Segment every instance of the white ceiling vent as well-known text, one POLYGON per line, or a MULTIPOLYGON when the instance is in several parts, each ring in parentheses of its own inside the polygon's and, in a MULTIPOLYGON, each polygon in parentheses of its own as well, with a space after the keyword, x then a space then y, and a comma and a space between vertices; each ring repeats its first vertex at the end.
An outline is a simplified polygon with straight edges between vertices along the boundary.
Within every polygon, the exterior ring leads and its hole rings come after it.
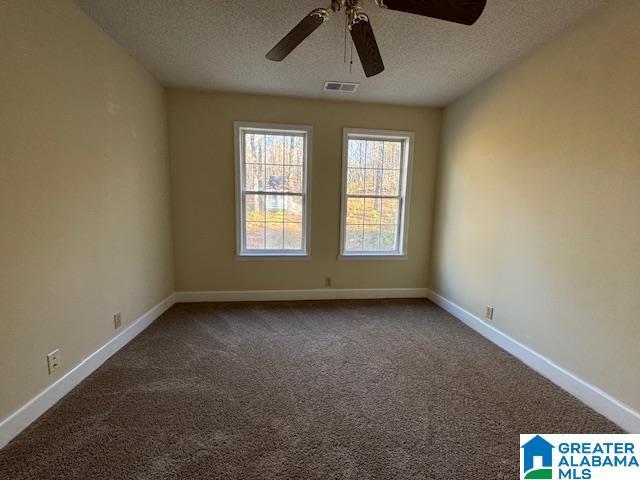
POLYGON ((359 85, 358 83, 342 82, 327 81, 324 85, 324 91, 335 91, 351 93, 355 92, 359 85))

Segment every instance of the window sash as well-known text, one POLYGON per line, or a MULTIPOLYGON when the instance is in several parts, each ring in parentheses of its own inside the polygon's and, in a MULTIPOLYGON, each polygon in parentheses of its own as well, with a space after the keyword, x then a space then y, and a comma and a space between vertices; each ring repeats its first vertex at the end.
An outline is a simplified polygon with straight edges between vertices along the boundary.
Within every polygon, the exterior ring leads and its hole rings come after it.
MULTIPOLYGON (((271 128, 258 126, 243 126, 238 122, 236 123, 238 150, 239 154, 236 160, 238 193, 237 209, 238 225, 238 256, 308 256, 308 216, 309 204, 308 200, 309 178, 309 150, 310 128, 305 127, 301 130, 294 127, 271 128), (259 190, 246 190, 246 174, 247 166, 258 164, 264 166, 273 165, 266 162, 266 144, 263 153, 263 162, 246 162, 246 136, 252 134, 291 137, 298 137, 302 139, 302 164, 283 163, 274 165, 283 167, 290 166, 302 167, 302 192, 292 192, 272 190, 263 189, 259 190), (271 196, 280 197, 296 197, 301 198, 302 208, 301 222, 279 222, 283 225, 288 224, 301 224, 301 249, 269 249, 265 248, 257 249, 251 249, 247 247, 247 224, 246 215, 247 195, 271 196)), ((266 221, 257 223, 272 223, 266 221)))
POLYGON ((345 204, 345 211, 343 221, 344 225, 342 234, 344 243, 342 254, 350 256, 367 255, 371 256, 380 255, 402 255, 402 234, 404 203, 404 196, 385 196, 363 195, 345 195, 345 202, 352 198, 387 199, 391 199, 398 200, 398 215, 395 224, 381 224, 383 223, 373 224, 366 223, 358 224, 346 224, 346 218, 347 212, 346 210, 347 206, 345 204), (355 226, 375 226, 373 225, 384 226, 395 226, 394 237, 396 248, 392 250, 384 250, 380 249, 374 250, 347 250, 346 245, 346 231, 348 226, 354 227, 355 226))
MULTIPOLYGON (((367 223, 357 224, 346 224, 346 210, 345 212, 344 229, 343 233, 344 237, 344 241, 346 241, 346 233, 347 227, 362 226, 364 231, 364 226, 374 226, 376 225, 380 227, 385 226, 395 226, 394 237, 396 248, 392 250, 385 250, 381 249, 373 250, 347 250, 345 243, 342 254, 349 256, 370 256, 401 255, 402 253, 401 237, 402 217, 404 198, 400 196, 396 197, 384 197, 368 196, 362 197, 347 195, 345 199, 354 198, 393 199, 398 199, 398 217, 395 224, 371 224, 367 223)), ((380 243, 380 239, 378 239, 378 244, 380 243)))
MULTIPOLYGON (((242 216, 243 220, 242 229, 242 238, 243 252, 250 255, 263 253, 275 255, 280 254, 299 254, 305 252, 306 230, 305 232, 306 218, 305 214, 306 210, 306 195, 303 193, 292 193, 290 192, 284 193, 245 191, 242 194, 242 216), (246 197, 249 195, 259 195, 265 197, 279 196, 283 198, 287 196, 302 198, 302 222, 286 222, 288 221, 276 222, 282 224, 283 228, 285 224, 300 224, 302 233, 300 249, 267 249, 266 247, 261 249, 253 249, 247 248, 246 207, 246 197)), ((268 222, 265 220, 258 222, 251 223, 277 223, 275 222, 268 222)))

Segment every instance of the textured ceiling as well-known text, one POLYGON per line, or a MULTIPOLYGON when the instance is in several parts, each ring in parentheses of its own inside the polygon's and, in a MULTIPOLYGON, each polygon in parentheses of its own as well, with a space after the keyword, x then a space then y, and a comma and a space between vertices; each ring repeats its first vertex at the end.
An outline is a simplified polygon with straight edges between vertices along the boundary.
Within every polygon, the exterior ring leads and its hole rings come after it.
POLYGON ((484 14, 476 24, 470 27, 378 8, 372 0, 362 0, 365 11, 369 13, 386 67, 382 74, 366 79, 354 50, 353 72, 343 63, 344 43, 344 15, 339 12, 317 30, 282 63, 267 61, 264 56, 268 50, 312 9, 330 4, 328 0, 78 0, 78 4, 164 84, 169 86, 312 97, 439 106, 445 105, 567 26, 604 0, 489 0, 484 14), (325 80, 362 82, 356 94, 324 92, 322 88, 325 80))

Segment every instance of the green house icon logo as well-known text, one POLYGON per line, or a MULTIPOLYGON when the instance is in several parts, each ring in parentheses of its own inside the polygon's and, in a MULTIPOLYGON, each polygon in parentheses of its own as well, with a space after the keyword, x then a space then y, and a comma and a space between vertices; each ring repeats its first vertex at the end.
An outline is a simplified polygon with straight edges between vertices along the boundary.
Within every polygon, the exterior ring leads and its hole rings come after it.
POLYGON ((552 480, 553 476, 553 452, 554 446, 539 435, 537 435, 520 447, 524 450, 522 467, 524 476, 523 478, 527 480, 532 479, 539 479, 552 480), (536 458, 541 459, 541 466, 536 466, 536 458))

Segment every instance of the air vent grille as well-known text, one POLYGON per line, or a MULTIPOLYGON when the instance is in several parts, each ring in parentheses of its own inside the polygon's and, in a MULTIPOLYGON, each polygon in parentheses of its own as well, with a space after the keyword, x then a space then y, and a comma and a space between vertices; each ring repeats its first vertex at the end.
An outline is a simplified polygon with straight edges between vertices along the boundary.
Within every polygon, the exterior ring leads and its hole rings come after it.
POLYGON ((331 81, 327 81, 324 85, 324 90, 326 91, 351 93, 355 92, 359 85, 358 83, 344 82, 331 81))

